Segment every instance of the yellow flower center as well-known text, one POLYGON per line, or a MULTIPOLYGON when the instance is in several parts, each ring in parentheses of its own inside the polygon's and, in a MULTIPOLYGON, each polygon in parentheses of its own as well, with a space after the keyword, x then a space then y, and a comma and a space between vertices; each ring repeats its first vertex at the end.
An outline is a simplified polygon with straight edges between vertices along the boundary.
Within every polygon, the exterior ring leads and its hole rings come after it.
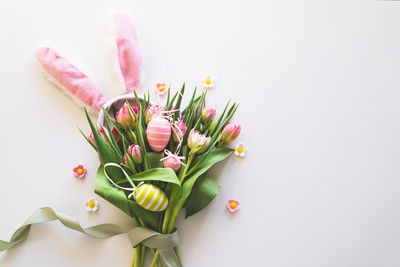
POLYGON ((89 207, 93 209, 95 206, 95 202, 91 200, 90 202, 89 200, 89 207))
POLYGON ((234 209, 235 207, 236 209, 237 204, 234 202, 233 201, 230 205, 230 207, 234 209))
POLYGON ((159 91, 162 91, 160 92, 164 91, 165 87, 164 86, 160 86, 162 87, 159 87, 159 91))
POLYGON ((83 169, 81 168, 80 167, 77 171, 78 174, 82 174, 83 173, 83 169))
POLYGON ((237 149, 237 152, 240 154, 244 152, 244 148, 241 146, 240 145, 237 149))
POLYGON ((206 84, 209 85, 210 85, 212 81, 211 80, 208 76, 205 81, 206 84))

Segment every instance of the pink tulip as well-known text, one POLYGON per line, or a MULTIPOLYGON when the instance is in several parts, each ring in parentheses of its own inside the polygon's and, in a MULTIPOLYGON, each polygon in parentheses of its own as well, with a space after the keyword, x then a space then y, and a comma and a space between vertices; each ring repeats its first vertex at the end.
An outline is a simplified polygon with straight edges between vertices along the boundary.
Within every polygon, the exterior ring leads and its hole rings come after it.
POLYGON ((131 145, 128 149, 128 153, 129 155, 132 159, 135 164, 141 164, 143 162, 142 151, 141 147, 137 144, 133 145, 131 145))
MULTIPOLYGON (((99 128, 99 131, 104 140, 108 143, 105 133, 106 133, 109 136, 108 130, 105 127, 103 132, 103 129, 104 128, 99 128), (104 130, 105 132, 104 134, 104 130)), ((112 130, 112 133, 114 137, 117 142, 119 141, 119 136, 118 132, 114 127, 112 130)), ((88 137, 89 139, 93 145, 97 145, 95 143, 94 137, 92 131, 88 137)))
POLYGON ((201 153, 205 151, 208 146, 209 146, 211 138, 204 135, 199 132, 200 131, 195 130, 191 130, 188 137, 187 143, 189 148, 192 149, 196 149, 197 151, 195 152, 200 153, 201 153))
POLYGON ((131 110, 126 102, 116 114, 116 118, 117 120, 124 128, 129 129, 134 129, 136 125, 136 119, 134 113, 133 115, 133 111, 137 115, 139 111, 137 106, 136 106, 131 110))
POLYGON ((173 137, 174 141, 178 143, 182 138, 186 131, 186 126, 184 122, 182 121, 177 121, 173 127, 173 137))
POLYGON ((205 124, 209 122, 214 116, 216 112, 216 109, 208 107, 203 107, 202 114, 202 122, 205 124))
POLYGON ((222 130, 221 139, 223 143, 229 143, 236 139, 238 136, 241 130, 241 126, 239 125, 237 125, 231 122, 228 122, 222 130))

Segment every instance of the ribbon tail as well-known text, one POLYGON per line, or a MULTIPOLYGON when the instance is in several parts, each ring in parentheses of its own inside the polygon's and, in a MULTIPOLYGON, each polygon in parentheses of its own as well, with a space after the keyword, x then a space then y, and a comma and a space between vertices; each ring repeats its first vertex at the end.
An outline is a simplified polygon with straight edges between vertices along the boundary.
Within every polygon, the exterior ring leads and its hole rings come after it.
POLYGON ((182 267, 181 263, 176 254, 173 248, 168 248, 166 249, 159 249, 159 252, 161 260, 163 264, 163 266, 170 267, 182 267))
POLYGON ((15 231, 9 242, 0 240, 0 251, 5 251, 15 246, 24 240, 28 235, 32 225, 58 220, 64 225, 69 228, 82 233, 93 238, 100 239, 106 239, 121 234, 127 234, 133 247, 135 247, 141 243, 146 246, 152 248, 159 249, 160 257, 166 267, 182 267, 182 266, 173 248, 178 246, 180 242, 178 232, 176 229, 172 234, 162 234, 147 228, 141 227, 136 227, 132 229, 129 229, 123 226, 112 224, 102 224, 86 228, 82 228, 78 221, 71 217, 58 212, 49 207, 44 207, 35 211, 24 223, 24 224, 15 231))
POLYGON ((33 224, 38 224, 56 220, 59 220, 62 224, 71 229, 75 230, 93 238, 100 239, 108 238, 119 234, 126 233, 129 229, 122 226, 111 224, 103 224, 87 228, 82 228, 77 220, 76 220, 71 217, 55 211, 49 207, 45 207, 37 210, 24 222, 24 224, 15 231, 9 242, 4 241, 0 240, 0 252, 11 248, 23 241, 28 235, 33 224))

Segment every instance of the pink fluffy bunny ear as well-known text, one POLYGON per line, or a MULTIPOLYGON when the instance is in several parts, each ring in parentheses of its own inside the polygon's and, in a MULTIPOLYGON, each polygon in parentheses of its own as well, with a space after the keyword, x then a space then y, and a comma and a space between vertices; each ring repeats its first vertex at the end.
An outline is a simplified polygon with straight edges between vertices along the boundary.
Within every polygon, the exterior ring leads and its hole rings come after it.
POLYGON ((115 25, 116 43, 118 51, 118 58, 120 67, 127 91, 132 93, 134 89, 139 89, 140 84, 141 62, 142 61, 140 53, 137 39, 135 31, 131 21, 128 15, 121 13, 116 14, 114 19, 115 25))
POLYGON ((101 92, 93 82, 85 74, 81 72, 66 60, 58 55, 55 51, 47 47, 41 47, 36 54, 37 59, 49 76, 48 78, 65 92, 72 97, 76 97, 85 104, 97 111, 99 111, 106 100, 101 92))

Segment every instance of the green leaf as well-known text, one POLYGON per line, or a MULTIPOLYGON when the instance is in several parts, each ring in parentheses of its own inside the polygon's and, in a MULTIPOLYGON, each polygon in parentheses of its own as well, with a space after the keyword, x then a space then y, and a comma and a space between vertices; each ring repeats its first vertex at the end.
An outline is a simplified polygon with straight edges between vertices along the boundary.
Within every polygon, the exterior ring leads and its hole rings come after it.
POLYGON ((165 108, 167 109, 165 110, 171 110, 169 109, 173 106, 172 105, 176 98, 179 92, 178 90, 171 99, 169 103, 167 103, 165 108))
POLYGON ((154 168, 136 174, 132 176, 131 177, 132 181, 160 181, 173 184, 179 186, 180 188, 181 184, 179 180, 174 171, 170 168, 154 168))
POLYGON ((177 208, 181 208, 191 193, 194 185, 197 179, 209 169, 216 163, 221 161, 228 157, 235 150, 227 148, 217 148, 211 150, 205 155, 193 166, 189 176, 185 179, 182 185, 181 192, 180 196, 178 201, 177 208))
POLYGON ((83 133, 83 132, 79 127, 78 129, 79 131, 82 135, 92 147, 97 153, 97 149, 94 145, 86 135, 87 134, 83 133))
POLYGON ((154 230, 158 231, 158 223, 161 213, 159 212, 153 212, 146 210, 140 206, 137 202, 131 199, 128 199, 126 194, 123 189, 119 189, 113 186, 104 175, 104 169, 102 165, 98 169, 96 176, 95 193, 109 202, 120 209, 128 215, 135 218, 139 218, 144 221, 147 226, 154 230))
POLYGON ((220 187, 207 173, 200 176, 193 187, 192 191, 189 197, 186 202, 186 218, 187 218, 202 210, 204 208, 215 198, 219 191, 220 187))
POLYGON ((163 166, 163 161, 159 161, 166 156, 164 154, 163 152, 147 152, 148 161, 149 167, 150 169, 155 168, 162 168, 163 166))
MULTIPOLYGON (((185 88, 185 83, 184 83, 181 89, 177 100, 174 109, 179 110, 181 105, 182 98, 184 94, 185 88)), ((178 112, 174 112, 174 119, 176 119, 178 115, 179 117, 179 112, 177 111, 178 112)))
MULTIPOLYGON (((99 158, 102 164, 108 163, 109 162, 113 162, 118 164, 122 162, 120 158, 103 138, 100 133, 98 129, 93 122, 90 117, 86 109, 85 107, 85 109, 86 115, 92 131, 96 146, 99 158)), ((114 179, 117 181, 122 178, 124 177, 120 169, 113 169, 109 174, 116 178, 114 179)))
MULTIPOLYGON (((174 186, 180 187, 182 185, 181 184, 175 172, 170 168, 153 168, 130 176, 130 179, 135 182, 157 181, 162 182, 168 183, 174 186)), ((126 178, 122 178, 124 179, 121 179, 117 182, 116 183, 121 186, 130 186, 130 182, 126 178)), ((107 168, 107 172, 109 172, 110 168, 116 168, 111 166, 107 168)))

